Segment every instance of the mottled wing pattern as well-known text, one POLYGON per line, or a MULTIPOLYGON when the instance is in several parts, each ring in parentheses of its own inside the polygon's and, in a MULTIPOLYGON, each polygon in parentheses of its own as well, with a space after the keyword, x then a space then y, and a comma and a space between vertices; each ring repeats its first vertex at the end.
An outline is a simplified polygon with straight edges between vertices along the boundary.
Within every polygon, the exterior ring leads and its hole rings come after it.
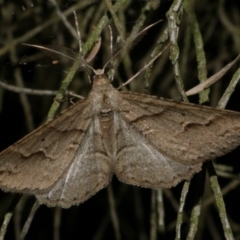
POLYGON ((93 116, 92 120, 87 129, 85 133, 81 143, 75 152, 71 163, 69 168, 64 171, 64 175, 60 178, 54 186, 50 188, 46 194, 41 194, 37 195, 37 199, 38 199, 40 203, 46 204, 49 206, 55 206, 57 205, 66 208, 70 207, 71 205, 78 204, 86 200, 100 190, 106 186, 111 180, 113 172, 112 165, 112 161, 107 157, 102 132, 100 126, 99 120, 97 116, 93 116))
POLYGON ((121 93, 122 100, 119 107, 121 112, 121 116, 139 132, 153 146, 165 156, 181 163, 186 164, 195 164, 221 156, 229 152, 240 145, 240 114, 236 112, 215 109, 203 106, 167 100, 159 99, 153 96, 137 94, 126 92, 121 93))
POLYGON ((201 171, 201 164, 190 164, 186 165, 180 162, 175 161, 168 157, 163 155, 160 149, 156 148, 156 146, 139 131, 122 117, 121 114, 116 114, 115 119, 117 151, 117 159, 114 166, 114 171, 120 181, 130 184, 144 187, 155 188, 166 188, 174 186, 182 179, 188 179, 196 172, 201 171))
POLYGON ((159 99, 152 96, 127 92, 118 92, 110 85, 106 77, 99 76, 94 79, 95 83, 89 97, 69 108, 54 120, 44 125, 4 151, 0 155, 0 188, 7 191, 23 192, 36 195, 40 202, 52 206, 70 207, 71 205, 80 203, 86 200, 109 183, 114 172, 121 181, 131 184, 150 188, 169 187, 173 186, 183 179, 189 179, 193 173, 200 171, 202 162, 225 154, 240 145, 240 113, 223 110, 215 110, 211 108, 159 99))
POLYGON ((121 181, 131 184, 154 188, 163 187, 170 187, 174 185, 182 179, 189 179, 193 174, 201 169, 201 164, 203 161, 213 159, 219 156, 223 155, 237 147, 240 143, 240 114, 233 112, 224 110, 215 110, 211 108, 198 106, 190 104, 179 103, 168 100, 164 100, 148 95, 143 95, 126 92, 121 92, 122 99, 119 102, 119 110, 115 117, 117 152, 117 160, 114 167, 114 171, 121 181))
POLYGON ((0 153, 0 187, 4 190, 32 193, 38 193, 51 187, 68 169, 71 165, 82 141, 91 121, 91 109, 92 105, 90 100, 83 100, 60 114, 57 118, 52 121, 45 124, 22 139, 8 148, 4 151, 0 153))

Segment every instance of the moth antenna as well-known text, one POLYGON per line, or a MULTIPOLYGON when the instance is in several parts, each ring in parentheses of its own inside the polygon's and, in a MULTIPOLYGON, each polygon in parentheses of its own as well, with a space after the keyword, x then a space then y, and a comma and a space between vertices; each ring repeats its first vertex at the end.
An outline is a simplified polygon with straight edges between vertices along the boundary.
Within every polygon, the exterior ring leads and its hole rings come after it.
MULTIPOLYGON (((79 28, 78 22, 77 15, 75 11, 73 11, 73 12, 75 19, 75 24, 78 37, 79 47, 79 53, 80 61, 84 63, 84 69, 87 66, 86 63, 85 59, 84 59, 82 47, 81 34, 79 28)), ((89 82, 90 84, 91 82, 91 78, 89 72, 85 69, 85 73, 86 72, 89 82)))
POLYGON ((80 65, 80 69, 83 68, 86 72, 87 68, 85 67, 89 67, 92 71, 93 69, 86 63, 88 63, 95 57, 99 50, 101 45, 101 37, 99 37, 97 42, 95 44, 85 61, 81 60, 81 56, 79 59, 79 54, 74 52, 72 49, 64 47, 55 46, 47 45, 43 46, 39 45, 23 44, 24 45, 37 48, 44 52, 47 55, 52 58, 58 60, 56 61, 64 62, 64 65, 67 66, 72 66, 74 62, 78 62, 80 65))
MULTIPOLYGON (((51 46, 47 47, 45 46, 28 44, 24 43, 23 45, 37 48, 43 51, 51 53, 47 55, 51 56, 50 57, 59 59, 59 60, 64 62, 68 64, 65 65, 71 65, 72 67, 74 62, 78 62, 80 64, 80 68, 83 68, 87 74, 90 84, 91 80, 90 75, 88 71, 88 67, 90 69, 96 74, 96 70, 89 65, 88 65, 83 55, 82 45, 81 36, 77 19, 77 15, 75 11, 73 11, 74 16, 75 18, 75 22, 78 39, 79 45, 79 52, 78 56, 72 49, 58 47, 56 46, 51 46), (63 49, 65 53, 61 52, 63 49)), ((99 49, 101 45, 101 38, 100 38, 97 43, 96 43, 87 60, 90 61, 94 58, 99 49)))
POLYGON ((130 40, 130 41, 125 42, 123 46, 117 51, 113 54, 113 55, 106 63, 103 68, 103 72, 108 65, 110 63, 122 52, 125 46, 131 42, 133 42, 138 37, 152 27, 162 21, 163 20, 160 20, 148 26, 138 33, 131 39, 130 40))
POLYGON ((151 61, 147 64, 139 71, 133 76, 124 83, 117 88, 117 90, 121 89, 124 86, 128 84, 134 79, 142 72, 146 69, 161 55, 171 44, 171 42, 167 44, 162 51, 158 53, 155 57, 151 59, 151 61))
POLYGON ((109 24, 108 29, 109 27, 110 41, 110 61, 111 59, 110 63, 111 65, 112 66, 110 70, 109 77, 110 81, 113 81, 114 79, 114 75, 115 71, 113 65, 112 59, 113 53, 113 34, 111 26, 109 24))
POLYGON ((82 45, 81 34, 79 28, 78 21, 76 13, 76 11, 73 11, 75 19, 76 30, 77 32, 79 44, 79 49, 80 57, 82 58, 81 60, 86 62, 87 63, 88 63, 95 57, 99 50, 101 45, 101 37, 99 37, 92 50, 87 58, 85 59, 83 54, 82 45))
MULTIPOLYGON (((39 45, 29 44, 23 43, 22 45, 28 46, 40 49, 41 50, 46 52, 47 51, 52 53, 52 56, 50 57, 58 56, 66 58, 72 61, 69 62, 78 62, 80 64, 80 68, 82 64, 83 65, 82 67, 86 68, 86 67, 90 68, 94 73, 95 69, 90 66, 91 65, 86 64, 85 60, 83 63, 82 61, 75 58, 71 56, 56 50, 54 50, 59 48, 61 47, 55 47, 51 46, 52 48, 47 47, 39 45), (54 47, 55 49, 53 49, 54 47)), ((68 48, 64 48, 64 49, 69 50, 68 48)))

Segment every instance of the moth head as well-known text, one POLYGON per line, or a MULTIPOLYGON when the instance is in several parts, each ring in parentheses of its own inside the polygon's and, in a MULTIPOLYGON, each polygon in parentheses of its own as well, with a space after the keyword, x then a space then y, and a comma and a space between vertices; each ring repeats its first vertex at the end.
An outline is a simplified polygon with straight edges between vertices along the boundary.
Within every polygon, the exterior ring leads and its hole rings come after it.
POLYGON ((96 74, 93 78, 93 80, 92 85, 95 86, 103 86, 107 84, 108 86, 109 84, 109 80, 108 78, 104 73, 103 71, 102 74, 96 74))
POLYGON ((104 69, 96 69, 98 70, 93 69, 95 76, 100 76, 104 74, 104 69))

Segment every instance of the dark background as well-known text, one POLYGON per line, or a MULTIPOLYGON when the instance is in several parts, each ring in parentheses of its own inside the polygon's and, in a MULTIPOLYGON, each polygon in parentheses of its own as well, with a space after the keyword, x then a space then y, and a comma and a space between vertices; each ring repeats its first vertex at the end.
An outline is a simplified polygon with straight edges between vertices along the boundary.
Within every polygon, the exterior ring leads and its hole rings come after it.
MULTIPOLYGON (((26 88, 48 90, 57 90, 69 71, 69 67, 61 64, 53 65, 51 59, 47 57, 39 50, 21 45, 23 43, 64 46, 78 51, 78 41, 70 33, 56 13, 56 9, 51 1, 9 1, 0 1, 0 81, 16 86, 22 86, 26 88), (23 81, 19 84, 19 78, 23 81)), ((49 208, 42 205, 35 214, 26 239, 116 239, 111 216, 107 190, 104 189, 84 203, 69 209, 49 208)), ((152 227, 151 213, 158 211, 152 211, 154 194, 150 189, 144 189, 123 184, 114 177, 111 186, 114 196, 122 240, 123 239, 158 239, 175 239, 176 219, 183 182, 169 190, 163 190, 164 228, 162 224, 155 238, 150 234, 152 227)), ((204 1, 195 1, 194 9, 203 40, 207 68, 209 77, 218 71, 237 56, 240 51, 240 5, 238 1, 204 1)), ((0 150, 3 150, 46 121, 46 117, 53 100, 54 96, 25 95, 26 99, 18 93, 13 92, 0 87, 0 150)), ((168 24, 166 14, 173 1, 161 1, 161 3, 144 11, 143 15, 145 19, 143 28, 160 19, 164 20, 150 29, 125 57, 116 70, 113 85, 118 86, 129 78, 147 63, 158 39, 168 24)), ((238 149, 214 162, 219 166, 224 170, 218 171, 220 185, 222 189, 229 219, 235 239, 240 239, 240 199, 239 176, 240 166, 239 161, 240 151, 238 149)), ((142 74, 124 89, 139 92, 147 92, 153 95, 181 100, 174 78, 173 70, 168 50, 154 63, 152 75, 147 85, 142 74)), ((105 14, 110 18, 108 24, 112 26, 115 44, 118 34, 104 1, 57 1, 57 5, 64 15, 67 10, 76 10, 79 26, 84 44, 96 29, 101 18, 105 14)), ((179 60, 183 81, 186 91, 199 83, 195 47, 190 27, 188 14, 183 10, 180 20, 178 41, 180 52, 179 60)), ((224 239, 224 234, 207 177, 204 189, 205 190, 197 235, 195 239, 224 239)), ((150 1, 128 1, 119 8, 117 14, 126 36, 139 21, 140 14, 150 1)), ((16 208, 7 230, 6 239, 19 239, 19 232, 25 222, 36 198, 24 196, 16 208)), ((198 183, 200 178, 197 173, 193 178, 184 209, 184 215, 182 229, 182 239, 186 238, 189 228, 189 219, 194 203, 194 198, 199 190, 198 183)), ((218 101, 226 89, 233 75, 239 66, 237 62, 222 79, 211 87, 209 101, 203 104, 216 107, 218 101)), ((95 69, 101 68, 110 56, 109 47, 109 31, 107 25, 101 34, 102 40, 101 49, 91 64, 95 69)), ((81 95, 86 96, 91 87, 84 72, 77 72, 69 89, 81 95)), ((240 111, 240 85, 238 84, 229 101, 227 109, 240 111)), ((1 192, 0 199, 0 218, 1 222, 8 209, 12 195, 1 192)), ((62 110, 71 104, 66 96, 58 111, 62 110)), ((66 17, 70 24, 75 28, 74 18, 72 12, 66 17)), ((191 102, 199 104, 198 94, 189 98, 191 102)))

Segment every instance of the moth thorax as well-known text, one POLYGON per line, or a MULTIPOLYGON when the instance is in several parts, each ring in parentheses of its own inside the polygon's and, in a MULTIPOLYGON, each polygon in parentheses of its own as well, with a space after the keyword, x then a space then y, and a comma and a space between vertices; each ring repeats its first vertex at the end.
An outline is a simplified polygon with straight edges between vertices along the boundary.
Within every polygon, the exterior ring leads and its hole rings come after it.
POLYGON ((113 114, 113 110, 110 108, 105 108, 107 109, 102 109, 100 113, 99 112, 99 117, 100 121, 110 121, 112 118, 113 114))

